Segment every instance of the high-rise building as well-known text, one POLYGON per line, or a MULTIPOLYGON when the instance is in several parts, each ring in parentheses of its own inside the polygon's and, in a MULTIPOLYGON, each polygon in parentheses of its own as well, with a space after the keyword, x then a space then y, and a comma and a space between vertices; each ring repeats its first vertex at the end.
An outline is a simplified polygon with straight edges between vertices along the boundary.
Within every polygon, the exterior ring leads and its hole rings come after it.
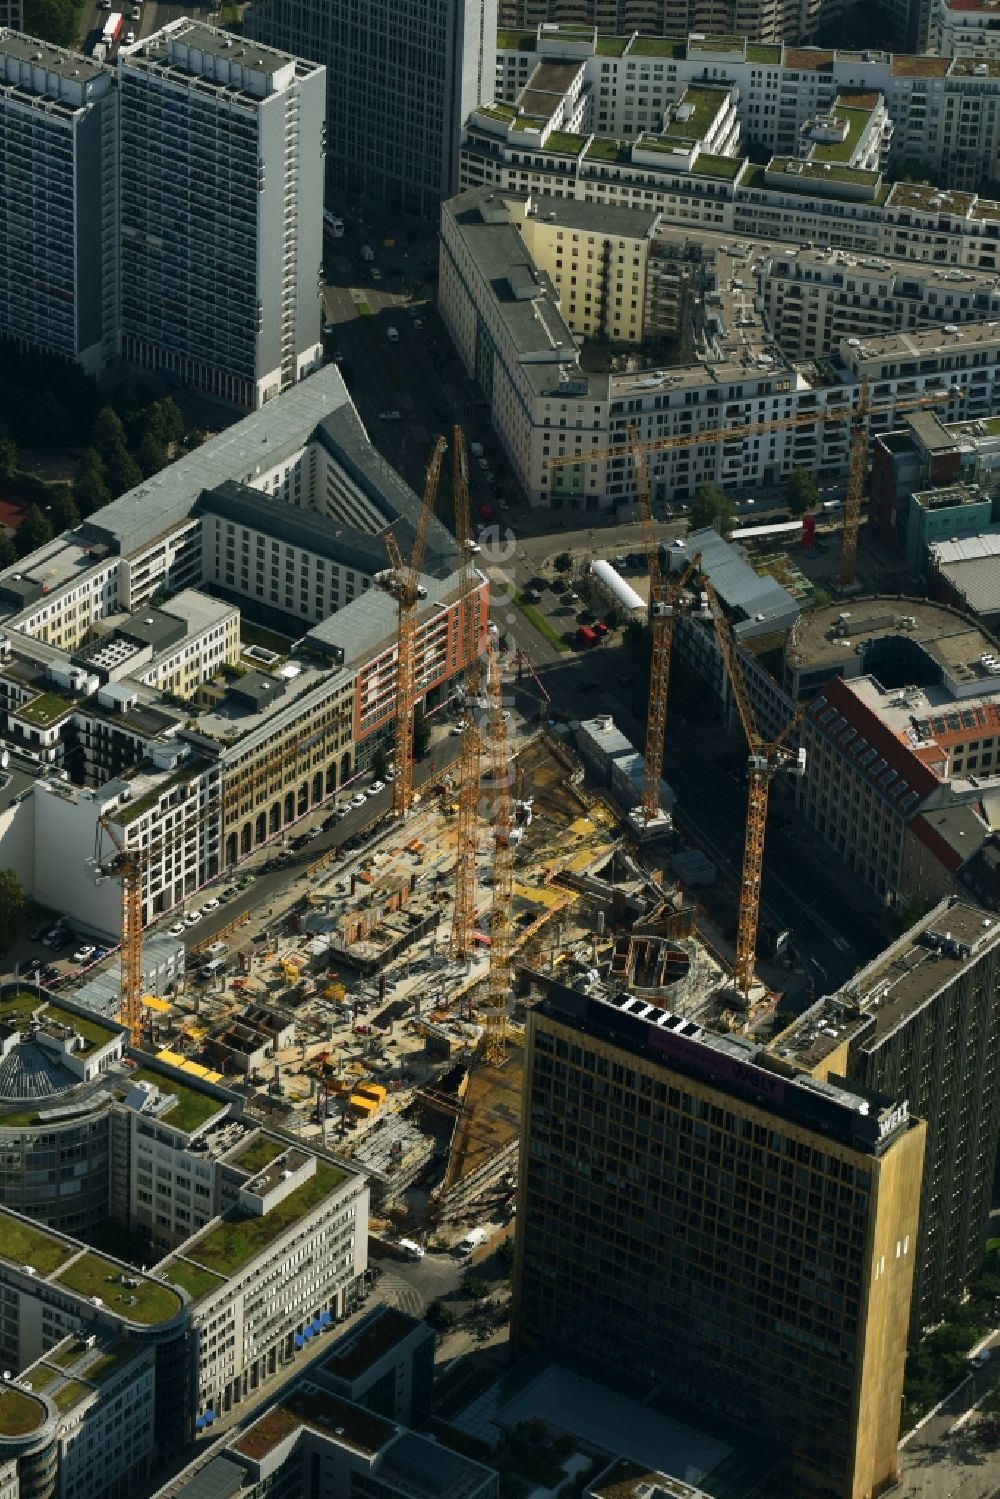
POLYGON ((995 1084, 1000 1028, 1000 923, 972 905, 954 899, 944 901, 855 976, 842 990, 811 1007, 774 1044, 778 1053, 822 1078, 843 1073, 854 1083, 906 1097, 927 1128, 911 1319, 913 1333, 939 1319, 947 1302, 960 1296, 984 1254, 1000 1120, 1000 1103, 995 1084))
POLYGON ((130 364, 165 374, 243 408, 256 409, 316 367, 322 360, 320 289, 325 81, 323 68, 198 22, 181 18, 120 54, 121 136, 121 355, 130 364))
POLYGON ((681 1404, 746 1426, 787 1456, 797 1494, 857 1499, 879 1492, 894 1476, 915 1248, 926 1125, 910 1116, 906 1100, 814 1078, 745 1038, 717 1034, 623 992, 600 997, 539 978, 546 996, 528 1015, 513 1326, 515 1347, 557 1346, 648 1382, 681 1404))
POLYGON ((464 120, 477 105, 494 97, 496 78, 496 0, 369 0, 362 6, 339 0, 321 7, 303 0, 257 0, 248 21, 252 36, 326 65, 328 81, 327 132, 327 182, 335 201, 344 196, 362 198, 366 205, 394 206, 422 216, 436 216, 439 203, 457 189, 459 144, 464 120))
MULTIPOLYGON (((13 31, 0 31, 0 300, 0 333, 22 345, 79 361, 93 375, 114 355, 116 306, 117 98, 112 74, 92 60, 13 31)), ((0 23, 5 9, 0 0, 0 23)))

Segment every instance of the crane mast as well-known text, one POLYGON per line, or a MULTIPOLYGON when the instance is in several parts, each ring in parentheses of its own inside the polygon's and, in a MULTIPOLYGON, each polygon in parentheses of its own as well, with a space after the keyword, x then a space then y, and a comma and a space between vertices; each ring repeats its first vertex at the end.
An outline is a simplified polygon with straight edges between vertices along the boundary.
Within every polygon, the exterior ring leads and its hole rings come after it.
POLYGON ((397 668, 395 702, 395 778, 393 782, 393 812, 403 818, 410 810, 413 800, 413 716, 416 694, 416 619, 417 605, 423 593, 419 580, 430 520, 433 514, 443 457, 447 445, 443 436, 437 439, 428 467, 410 563, 405 565, 397 539, 390 529, 383 534, 390 562, 390 570, 376 575, 375 582, 396 600, 398 608, 397 633, 397 668))
POLYGON ((465 723, 462 731, 458 767, 458 813, 453 920, 450 941, 450 956, 462 962, 471 954, 475 917, 475 887, 481 752, 482 742, 474 711, 479 688, 477 579, 473 558, 467 453, 461 428, 455 426, 453 436, 453 482, 455 533, 460 577, 460 600, 459 605, 461 658, 464 662, 465 723))
POLYGON ((498 657, 491 645, 488 658, 489 696, 487 731, 494 802, 493 817, 494 845, 493 888, 491 912, 491 942, 487 989, 485 1059, 489 1065, 501 1066, 506 1058, 507 1014, 511 981, 511 915, 515 848, 512 836, 509 772, 498 657))
POLYGON ((694 558, 679 579, 668 588, 664 585, 652 509, 651 493, 645 452, 633 425, 629 431, 650 582, 651 652, 643 782, 640 816, 645 827, 662 816, 661 789, 672 646, 678 601, 689 580, 700 564, 700 554, 694 558))
POLYGON ((769 793, 776 772, 794 760, 801 770, 804 762, 804 751, 797 754, 784 743, 802 721, 807 705, 803 704, 771 743, 765 743, 758 731, 731 630, 712 585, 705 583, 717 638, 741 723, 748 743, 748 792, 744 850, 740 877, 734 971, 735 988, 748 1009, 754 981, 769 793))

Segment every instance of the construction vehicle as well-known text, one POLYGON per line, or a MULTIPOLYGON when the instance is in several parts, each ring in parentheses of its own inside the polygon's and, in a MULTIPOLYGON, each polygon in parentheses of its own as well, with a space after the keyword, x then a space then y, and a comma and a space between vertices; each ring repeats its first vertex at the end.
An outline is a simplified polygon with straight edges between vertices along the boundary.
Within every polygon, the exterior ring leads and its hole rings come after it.
POLYGON ((491 645, 488 655, 489 707, 486 733, 491 767, 492 793, 494 801, 492 822, 494 833, 493 887, 490 929, 491 936, 487 990, 485 1058, 488 1065, 501 1066, 506 1059, 507 1015, 511 982, 511 918, 515 845, 512 838, 509 773, 498 654, 491 645))
POLYGON ((629 432, 650 581, 650 604, 652 643, 647 715, 643 786, 640 813, 644 828, 662 817, 660 785, 662 776, 671 653, 677 606, 684 589, 700 564, 700 554, 693 559, 680 577, 667 590, 664 586, 658 544, 655 531, 645 451, 635 427, 631 425, 629 432))
POLYGON ((413 803, 413 717, 416 693, 416 616, 418 602, 426 594, 420 582, 420 573, 430 521, 433 514, 443 456, 447 445, 442 435, 437 440, 428 466, 420 511, 409 564, 405 564, 395 535, 390 528, 382 534, 391 564, 389 569, 375 575, 374 581, 396 600, 398 608, 397 641, 397 668, 395 702, 395 777, 392 783, 394 813, 399 817, 407 816, 413 803))
POLYGON ((647 455, 718 442, 730 444, 770 432, 846 421, 850 426, 847 490, 844 507, 842 553, 840 579, 841 585, 852 586, 855 580, 865 470, 868 454, 871 417, 890 413, 897 416, 936 405, 962 392, 954 387, 896 403, 873 406, 870 397, 869 378, 863 375, 857 399, 852 405, 816 409, 762 422, 739 424, 725 428, 688 432, 673 436, 640 441, 631 426, 626 442, 603 448, 558 455, 545 460, 548 468, 576 466, 624 456, 631 445, 634 458, 637 443, 647 455))
POLYGON ((789 748, 787 741, 801 723, 808 705, 805 701, 771 743, 765 743, 757 728, 732 632, 714 589, 706 579, 705 587, 718 641, 740 720, 748 743, 748 795, 744 851, 740 881, 734 972, 735 987, 746 1013, 751 1010, 763 872, 763 859, 769 794, 772 780, 779 770, 790 766, 798 774, 804 773, 806 750, 789 748))
POLYGON ((465 664, 463 684, 467 715, 462 728, 459 759, 456 769, 458 792, 454 909, 449 947, 450 956, 456 961, 466 961, 471 954, 475 914, 475 881, 482 740, 472 707, 478 694, 479 642, 477 576, 474 561, 467 455, 462 430, 456 426, 453 433, 453 476, 454 522, 460 581, 460 652, 465 664))

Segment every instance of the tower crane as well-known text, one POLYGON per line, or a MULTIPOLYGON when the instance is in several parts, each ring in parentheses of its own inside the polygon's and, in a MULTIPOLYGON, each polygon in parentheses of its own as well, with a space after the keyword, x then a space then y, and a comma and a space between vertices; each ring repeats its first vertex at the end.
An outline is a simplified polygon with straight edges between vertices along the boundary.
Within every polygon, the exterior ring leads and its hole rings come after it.
POLYGON ((220 839, 226 837, 226 818, 232 807, 246 798, 252 805, 261 789, 272 787, 276 776, 286 779, 290 769, 301 772, 300 759, 329 734, 335 744, 342 723, 337 718, 321 731, 301 729, 286 744, 278 741, 262 763, 256 766, 248 780, 236 780, 223 797, 214 792, 198 814, 197 819, 144 847, 131 846, 120 837, 110 816, 102 815, 97 821, 94 866, 98 879, 113 878, 120 880, 120 1020, 129 1030, 131 1044, 137 1048, 141 1042, 143 895, 146 869, 187 835, 197 833, 204 825, 217 820, 220 839), (102 834, 106 834, 114 849, 110 858, 102 856, 102 834))
POLYGON ((485 1058, 489 1065, 501 1066, 506 1058, 507 1010, 511 981, 511 917, 515 845, 511 817, 509 771, 498 656, 491 645, 488 657, 489 703, 486 737, 489 749, 494 802, 493 817, 494 842, 493 887, 491 914, 491 941, 487 989, 485 1058))
MULTIPOLYGON (((861 380, 858 397, 851 405, 821 408, 760 422, 737 424, 726 428, 688 432, 673 436, 640 441, 630 426, 628 440, 634 456, 638 447, 646 454, 670 451, 717 442, 731 443, 771 432, 834 422, 848 422, 850 426, 847 491, 845 499, 840 582, 846 586, 854 584, 865 472, 872 416, 888 414, 901 415, 935 405, 960 392, 955 388, 937 391, 899 403, 876 406, 871 403, 869 378, 866 374, 861 380)), ((627 450, 625 443, 608 447, 558 455, 545 460, 548 468, 575 466, 622 456, 627 450)))
POLYGON ((396 690, 395 697, 395 778, 393 782, 393 812, 402 817, 410 811, 413 799, 412 768, 413 740, 413 718, 416 678, 416 607, 424 592, 420 583, 420 573, 429 525, 433 512, 446 442, 442 435, 437 440, 428 467, 409 565, 405 565, 396 535, 390 530, 384 531, 384 539, 390 562, 390 569, 376 575, 374 581, 395 599, 398 605, 396 690))
POLYGON ((98 839, 102 830, 106 832, 115 850, 112 859, 103 866, 105 875, 119 878, 120 885, 120 1020, 128 1028, 131 1046, 138 1048, 141 1043, 142 951, 142 901, 145 861, 143 851, 128 847, 118 836, 105 816, 98 818, 98 839))
POLYGON ((671 652, 677 603, 687 583, 700 564, 700 554, 694 558, 679 579, 667 589, 664 585, 653 517, 646 455, 635 425, 629 431, 650 582, 652 649, 651 653, 643 785, 640 816, 645 827, 662 815, 660 792, 663 763, 671 652))
POLYGON ((464 962, 471 954, 475 914, 475 884, 482 738, 473 711, 479 688, 478 646, 479 642, 478 613, 469 492, 468 460, 462 429, 456 425, 453 434, 453 475, 454 521, 460 580, 459 618, 461 655, 465 663, 464 682, 466 716, 461 738, 458 766, 458 813, 454 903, 449 955, 454 959, 464 962))
POLYGON ((805 750, 794 751, 785 743, 802 720, 808 706, 805 702, 770 743, 765 743, 757 728, 732 632, 713 587, 706 579, 705 585, 716 634, 749 750, 748 769, 748 794, 744 852, 740 879, 734 977, 737 990, 748 1010, 754 978, 768 803, 771 782, 778 771, 792 763, 800 774, 805 766, 805 750))

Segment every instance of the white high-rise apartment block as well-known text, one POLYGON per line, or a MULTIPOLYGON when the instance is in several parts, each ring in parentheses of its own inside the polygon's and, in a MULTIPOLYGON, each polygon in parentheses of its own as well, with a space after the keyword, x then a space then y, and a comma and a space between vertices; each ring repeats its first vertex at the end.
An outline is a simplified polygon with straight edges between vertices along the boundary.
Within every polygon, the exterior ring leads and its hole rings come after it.
POLYGON ((122 52, 119 61, 121 134, 120 239, 121 254, 120 353, 129 364, 162 373, 240 407, 256 409, 321 364, 321 266, 325 69, 196 21, 182 18, 122 52))
MULTIPOLYGON (((969 55, 982 59, 1000 57, 1000 9, 994 0, 934 0, 930 18, 929 48, 943 56, 969 55)), ((988 72, 984 76, 993 76, 988 72)))
POLYGON ((477 105, 492 98, 495 90, 497 0, 364 0, 335 0, 323 6, 308 0, 256 0, 246 23, 253 37, 326 65, 329 88, 327 111, 327 181, 336 202, 346 196, 435 217, 439 203, 457 190, 459 147, 463 122, 477 105))
POLYGON ((117 99, 112 73, 87 58, 15 32, 0 31, 0 331, 21 345, 78 360, 90 373, 98 373, 114 353, 116 301, 117 99))

